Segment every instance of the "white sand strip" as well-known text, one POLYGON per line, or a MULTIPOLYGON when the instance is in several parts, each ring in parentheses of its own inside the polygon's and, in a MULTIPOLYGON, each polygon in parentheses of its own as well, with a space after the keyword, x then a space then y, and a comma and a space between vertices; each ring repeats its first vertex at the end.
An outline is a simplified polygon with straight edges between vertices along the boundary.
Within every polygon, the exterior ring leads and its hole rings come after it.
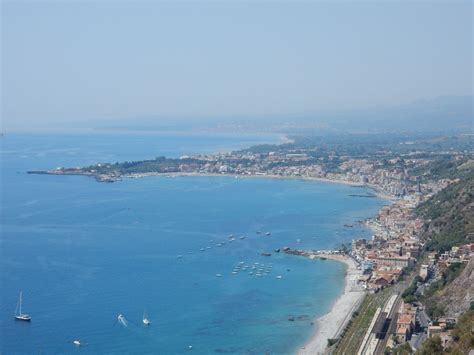
POLYGON ((364 296, 365 291, 355 290, 354 286, 358 278, 361 274, 361 270, 357 270, 357 264, 351 258, 338 255, 323 255, 329 259, 337 260, 346 263, 348 267, 345 280, 345 288, 343 293, 334 303, 329 313, 317 319, 315 324, 316 328, 316 332, 306 344, 297 352, 301 355, 306 354, 324 354, 327 349, 327 338, 336 338, 340 333, 347 322, 351 318, 352 314, 359 306, 364 296))

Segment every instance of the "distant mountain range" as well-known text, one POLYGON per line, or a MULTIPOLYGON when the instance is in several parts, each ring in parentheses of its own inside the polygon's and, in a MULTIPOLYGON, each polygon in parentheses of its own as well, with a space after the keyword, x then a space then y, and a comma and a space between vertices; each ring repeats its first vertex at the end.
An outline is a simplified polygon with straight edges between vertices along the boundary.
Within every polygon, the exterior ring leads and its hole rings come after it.
POLYGON ((179 131, 184 130, 226 132, 263 132, 296 133, 350 132, 354 133, 405 132, 471 132, 474 126, 473 116, 473 96, 442 96, 428 100, 420 100, 407 104, 395 106, 381 106, 363 109, 345 110, 328 110, 310 113, 292 115, 270 116, 236 117, 229 116, 215 117, 182 117, 178 118, 164 117, 145 117, 132 120, 114 121, 114 123, 97 121, 95 128, 101 130, 136 130, 179 131))
POLYGON ((342 129, 377 131, 456 131, 473 128, 473 96, 444 96, 429 100, 420 100, 408 104, 392 107, 383 107, 360 110, 349 112, 343 112, 335 113, 334 117, 328 117, 327 124, 335 128, 342 129))

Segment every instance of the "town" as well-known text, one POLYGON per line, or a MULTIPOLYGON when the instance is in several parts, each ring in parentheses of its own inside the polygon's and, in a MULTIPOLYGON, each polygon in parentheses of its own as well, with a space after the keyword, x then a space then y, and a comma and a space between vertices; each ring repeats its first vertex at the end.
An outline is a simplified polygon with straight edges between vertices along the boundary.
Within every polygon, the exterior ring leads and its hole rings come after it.
MULTIPOLYGON (((114 182, 124 178, 135 178, 159 175, 188 175, 314 179, 370 187, 375 193, 359 195, 355 191, 354 196, 371 198, 378 195, 390 201, 373 218, 361 222, 373 231, 371 239, 354 239, 350 248, 334 251, 311 251, 282 248, 285 253, 325 259, 333 254, 351 258, 357 265, 358 272, 355 288, 368 294, 382 295, 374 313, 358 331, 360 336, 350 351, 360 354, 376 354, 405 345, 409 346, 409 352, 420 348, 426 339, 438 335, 443 347, 449 347, 453 340, 452 330, 462 312, 454 312, 449 316, 432 307, 434 303, 422 304, 440 287, 445 285, 447 279, 457 277, 465 266, 472 268, 472 257, 474 253, 474 233, 465 234, 464 228, 457 232, 459 239, 451 238, 448 244, 436 245, 427 234, 427 227, 439 215, 422 211, 433 204, 433 197, 465 183, 469 192, 467 201, 469 213, 473 212, 472 189, 473 154, 470 135, 460 135, 452 137, 432 137, 407 140, 405 136, 385 142, 367 142, 367 137, 361 137, 355 142, 346 139, 320 143, 317 138, 295 137, 291 143, 260 146, 233 152, 169 158, 159 157, 153 160, 117 163, 99 163, 88 167, 60 168, 47 171, 31 171, 30 173, 61 175, 82 175, 95 177, 99 182, 114 182)), ((344 335, 350 328, 350 318, 344 325, 345 330, 328 344, 335 353, 344 346, 344 335)))
MULTIPOLYGON (((442 253, 430 252, 419 258, 426 244, 420 237, 424 222, 413 213, 414 203, 403 199, 398 199, 391 204, 383 207, 376 218, 364 221, 374 232, 372 239, 357 239, 353 240, 351 249, 339 250, 305 250, 282 248, 284 253, 312 258, 344 260, 343 258, 350 258, 356 263, 359 274, 358 279, 351 279, 353 292, 358 292, 362 289, 375 295, 383 290, 391 291, 391 296, 377 309, 358 349, 358 354, 373 354, 382 353, 386 348, 390 349, 408 343, 411 350, 417 350, 428 337, 439 336, 444 348, 448 348, 453 339, 453 328, 457 321, 459 315, 447 317, 431 312, 431 316, 427 314, 425 307, 413 294, 421 295, 442 279, 444 272, 450 268, 459 268, 469 264, 474 257, 474 243, 469 243, 454 247, 442 253)), ((472 262, 468 267, 473 268, 472 262)))

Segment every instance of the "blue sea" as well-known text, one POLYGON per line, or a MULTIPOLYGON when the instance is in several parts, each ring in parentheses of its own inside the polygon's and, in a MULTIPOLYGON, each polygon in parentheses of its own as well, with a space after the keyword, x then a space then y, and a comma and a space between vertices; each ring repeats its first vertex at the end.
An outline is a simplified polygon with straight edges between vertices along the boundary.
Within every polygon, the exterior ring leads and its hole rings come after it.
POLYGON ((94 133, 69 135, 7 135, 1 139, 0 274, 0 354, 39 353, 50 354, 76 352, 88 353, 235 354, 291 354, 304 343, 315 330, 314 319, 328 311, 343 289, 345 265, 334 261, 314 261, 273 252, 276 247, 333 248, 356 237, 369 237, 371 232, 361 227, 348 228, 343 226, 373 215, 385 202, 379 199, 349 196, 367 190, 338 184, 292 180, 222 177, 153 177, 125 180, 114 183, 98 183, 92 177, 29 175, 25 171, 97 163, 234 150, 258 143, 280 142, 278 136, 195 134, 94 133), (20 290, 23 290, 23 310, 32 316, 31 323, 15 321, 13 317, 20 290), (147 328, 141 323, 144 311, 153 323, 147 328), (127 321, 126 326, 117 322, 117 314, 123 314, 127 321), (86 346, 76 347, 70 342, 79 338, 86 346), (261 252, 271 252, 272 256, 261 256, 261 252))

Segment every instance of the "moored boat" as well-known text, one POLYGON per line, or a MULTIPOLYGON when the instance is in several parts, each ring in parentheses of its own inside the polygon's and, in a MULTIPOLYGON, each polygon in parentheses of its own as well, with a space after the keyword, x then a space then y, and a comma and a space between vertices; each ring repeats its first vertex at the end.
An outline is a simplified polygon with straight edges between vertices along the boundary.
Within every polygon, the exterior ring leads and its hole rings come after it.
POLYGON ((22 293, 20 290, 19 301, 17 305, 17 308, 15 312, 15 318, 16 320, 27 321, 31 321, 31 316, 27 314, 22 313, 22 293))

